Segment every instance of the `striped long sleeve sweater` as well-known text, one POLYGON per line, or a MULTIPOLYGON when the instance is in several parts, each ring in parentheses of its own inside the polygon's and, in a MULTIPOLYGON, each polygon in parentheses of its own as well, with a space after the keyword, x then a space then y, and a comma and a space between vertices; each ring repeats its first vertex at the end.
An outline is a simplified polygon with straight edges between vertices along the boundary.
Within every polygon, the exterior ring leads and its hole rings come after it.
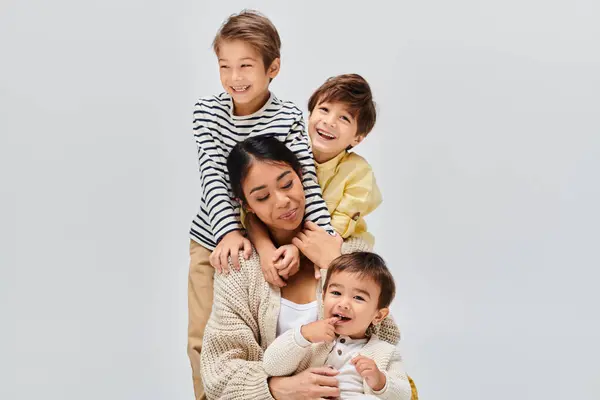
POLYGON ((193 127, 198 153, 200 178, 202 190, 199 210, 192 223, 190 234, 191 238, 210 250, 214 249, 221 238, 233 230, 241 229, 239 204, 233 197, 226 164, 228 155, 235 144, 249 137, 261 135, 273 136, 285 143, 299 159, 303 169, 302 179, 306 197, 306 206, 305 219, 312 221, 329 231, 333 231, 330 222, 330 216, 322 196, 316 173, 308 136, 306 133, 302 113, 298 107, 292 103, 279 100, 272 93, 266 104, 256 113, 246 116, 233 116, 233 104, 230 95, 223 93, 217 96, 202 98, 195 104, 193 127))

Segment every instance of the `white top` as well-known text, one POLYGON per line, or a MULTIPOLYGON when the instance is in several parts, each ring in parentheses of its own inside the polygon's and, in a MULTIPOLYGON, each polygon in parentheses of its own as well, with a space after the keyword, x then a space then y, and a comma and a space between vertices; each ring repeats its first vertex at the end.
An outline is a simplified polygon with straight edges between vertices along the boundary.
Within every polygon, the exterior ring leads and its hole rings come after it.
POLYGON ((318 317, 318 302, 314 301, 306 304, 297 304, 281 297, 281 306, 277 324, 276 335, 278 336, 282 333, 302 326, 303 325, 316 321, 318 317))
POLYGON ((368 338, 360 339, 352 339, 347 336, 339 336, 335 342, 333 349, 327 358, 326 365, 334 367, 340 373, 335 377, 338 379, 340 392, 342 399, 376 399, 376 397, 371 395, 366 395, 364 392, 363 379, 357 371, 354 365, 350 364, 351 359, 360 354, 360 352, 368 342, 368 338))

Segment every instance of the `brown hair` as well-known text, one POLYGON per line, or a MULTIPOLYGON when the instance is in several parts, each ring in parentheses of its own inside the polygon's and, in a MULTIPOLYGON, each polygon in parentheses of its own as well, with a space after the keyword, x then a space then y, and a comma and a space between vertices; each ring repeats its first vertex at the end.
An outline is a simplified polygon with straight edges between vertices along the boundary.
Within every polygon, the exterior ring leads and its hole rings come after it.
POLYGON ((357 274, 359 279, 372 279, 381 289, 380 295, 378 301, 378 309, 389 307, 395 295, 395 285, 393 277, 382 258, 377 254, 370 252, 356 252, 342 255, 335 259, 329 266, 326 279, 324 285, 326 291, 331 277, 337 273, 344 271, 350 273, 357 274))
POLYGON ((369 84, 363 77, 357 74, 346 74, 328 78, 311 96, 308 103, 308 108, 311 113, 318 104, 325 102, 340 102, 348 105, 350 114, 357 120, 357 135, 366 136, 374 127, 376 120, 376 110, 369 84))
POLYGON ((247 43, 255 49, 262 57, 266 71, 276 58, 280 58, 281 41, 276 28, 268 18, 256 11, 252 10, 243 10, 238 14, 233 14, 225 21, 217 33, 213 41, 213 49, 218 56, 220 44, 224 41, 228 41, 239 40, 247 43))

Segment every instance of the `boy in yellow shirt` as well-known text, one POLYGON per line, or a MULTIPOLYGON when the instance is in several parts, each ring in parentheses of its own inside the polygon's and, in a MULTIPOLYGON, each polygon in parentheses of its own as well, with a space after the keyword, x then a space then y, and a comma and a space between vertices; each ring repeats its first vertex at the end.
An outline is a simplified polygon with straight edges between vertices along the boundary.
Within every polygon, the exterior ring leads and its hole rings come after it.
POLYGON ((332 226, 342 237, 359 236, 374 245, 374 237, 368 233, 364 217, 380 205, 382 198, 371 167, 365 159, 357 154, 349 151, 362 141, 373 129, 376 119, 376 112, 369 84, 358 74, 347 74, 330 78, 312 94, 308 104, 310 114, 308 126, 319 184, 322 189, 323 198, 331 215, 332 226))
MULTIPOLYGON (((364 139, 372 129, 376 120, 376 111, 369 84, 358 74, 347 74, 330 78, 313 93, 309 100, 308 106, 310 114, 308 128, 319 184, 322 190, 322 197, 331 216, 331 225, 341 237, 359 236, 372 245, 374 244, 374 237, 368 232, 364 217, 373 211, 383 201, 371 167, 365 159, 350 150, 364 139)), ((250 214, 245 220, 248 233, 260 256, 262 269, 266 280, 270 283, 280 287, 285 286, 285 280, 299 270, 299 253, 304 247, 302 232, 293 241, 294 246, 283 246, 276 249, 263 225, 250 214)), ((315 277, 320 278, 320 268, 327 268, 327 265, 315 266, 315 277)), ((310 222, 306 222, 305 229, 311 230, 317 227, 310 222)), ((305 218, 310 219, 308 213, 305 218)))

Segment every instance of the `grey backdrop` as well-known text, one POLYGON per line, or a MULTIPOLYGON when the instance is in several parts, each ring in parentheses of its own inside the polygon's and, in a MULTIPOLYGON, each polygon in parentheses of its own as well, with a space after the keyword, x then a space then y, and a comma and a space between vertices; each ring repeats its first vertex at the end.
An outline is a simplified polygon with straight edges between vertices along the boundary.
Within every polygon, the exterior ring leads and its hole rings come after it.
POLYGON ((311 1, 298 2, 105 0, 101 2, 58 0, 52 2, 3 0, 0 9, 0 266, 0 399, 192 399, 192 389, 186 352, 188 229, 199 199, 196 153, 191 131, 192 109, 197 96, 219 93, 218 68, 209 43, 224 17, 245 7, 261 9, 276 23, 283 41, 282 71, 271 87, 280 98, 293 100, 305 110, 309 94, 329 76, 349 72, 362 73, 371 83, 380 111, 375 131, 357 150, 373 164, 385 203, 367 220, 377 239, 377 250, 388 260, 400 288, 392 309, 402 328, 406 366, 415 379, 423 399, 600 399, 598 280, 600 136, 600 6, 596 0, 479 2, 474 0, 401 2, 311 1))

